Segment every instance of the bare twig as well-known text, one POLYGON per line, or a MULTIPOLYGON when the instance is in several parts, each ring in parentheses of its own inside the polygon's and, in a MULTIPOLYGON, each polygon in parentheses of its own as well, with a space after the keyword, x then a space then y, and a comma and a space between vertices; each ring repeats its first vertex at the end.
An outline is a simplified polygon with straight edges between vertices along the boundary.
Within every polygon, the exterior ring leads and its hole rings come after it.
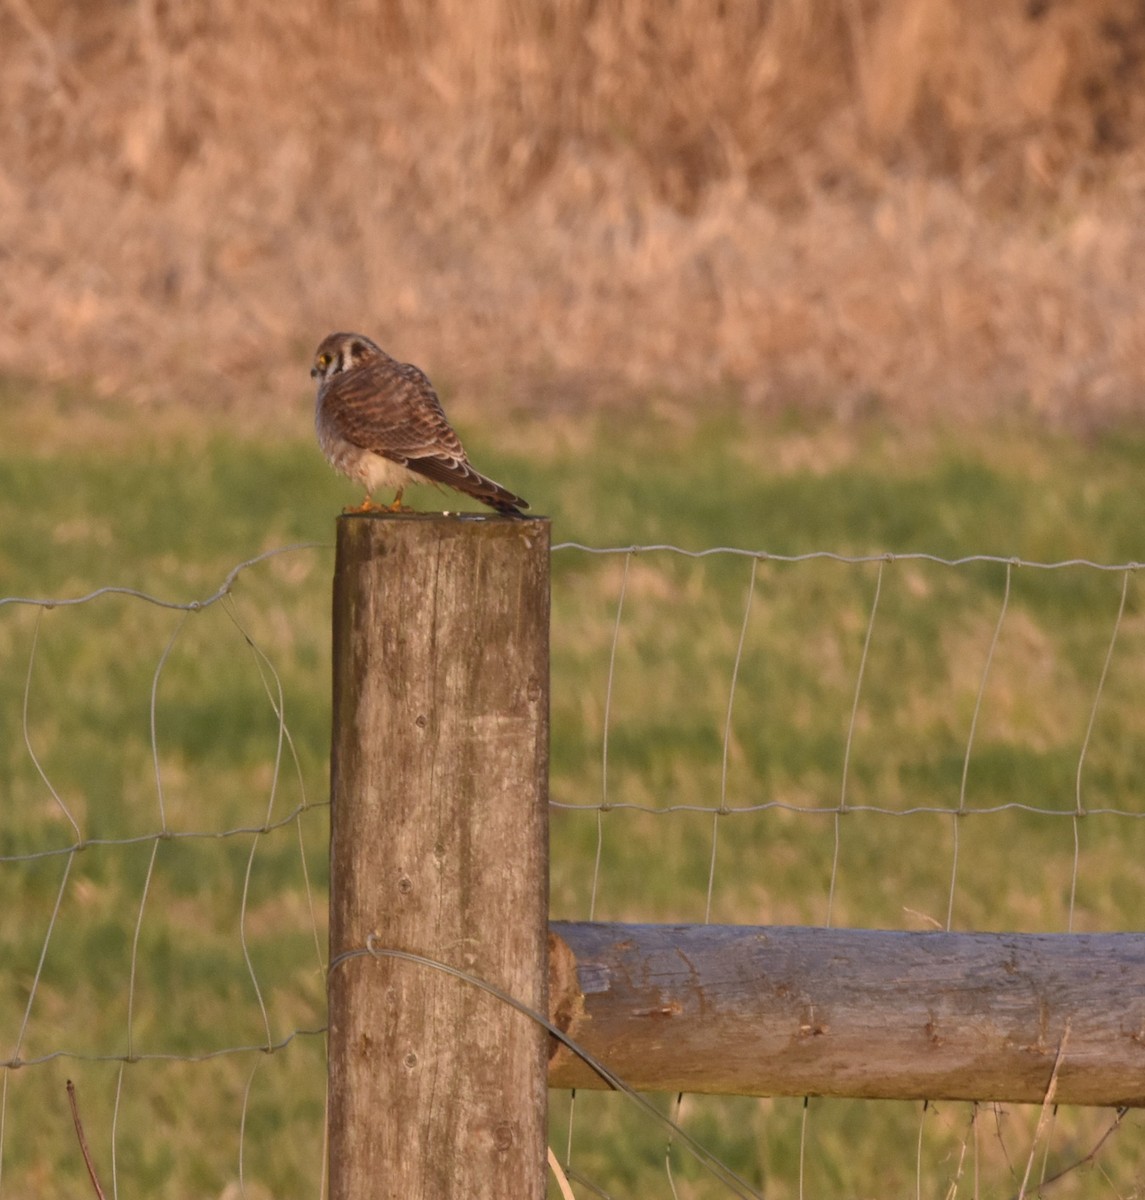
POLYGON ((1070 1033, 1070 1021, 1067 1020, 1062 1034, 1050 1079, 1046 1091, 1041 1111, 1032 1142, 1025 1173, 1018 1195, 1017 1200, 1025 1200, 1027 1187, 1038 1144, 1053 1106, 1059 1075, 1070 1033))
POLYGON ((87 1143, 81 1119, 79 1114, 74 1083, 69 1079, 66 1084, 73 1120, 83 1158, 90 1178, 98 1200, 106 1200, 105 1194, 98 1180, 87 1143))
MULTIPOLYGON (((1117 1109, 1116 1117, 1088 1153, 1044 1180, 1039 1186, 1039 1192, 1043 1192, 1048 1188, 1076 1170, 1094 1161, 1104 1144, 1119 1128, 1130 1110, 1128 1106, 1123 1106, 1117 1109)), ((1019 1196, 1014 1199, 1019 1200, 1019 1196)))
POLYGON ((561 1193, 563 1200, 575 1200, 574 1194, 571 1189, 568 1180, 551 1147, 548 1147, 548 1162, 561 1193))

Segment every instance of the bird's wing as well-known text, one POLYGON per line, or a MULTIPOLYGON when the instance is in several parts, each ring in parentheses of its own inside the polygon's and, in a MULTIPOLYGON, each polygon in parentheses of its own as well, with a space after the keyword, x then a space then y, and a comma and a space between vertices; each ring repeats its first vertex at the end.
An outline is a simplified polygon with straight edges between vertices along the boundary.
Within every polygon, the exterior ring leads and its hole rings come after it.
POLYGON ((340 434, 354 444, 402 463, 425 456, 438 456, 464 463, 466 456, 460 441, 446 419, 438 397, 429 380, 417 367, 390 359, 366 364, 357 369, 336 375, 331 379, 326 403, 334 413, 340 434))
POLYGON ((427 376, 415 366, 386 359, 332 377, 326 403, 335 413, 340 434, 356 445, 397 462, 429 480, 455 488, 501 511, 512 512, 528 507, 525 501, 472 468, 456 433, 448 423, 438 397, 427 376))

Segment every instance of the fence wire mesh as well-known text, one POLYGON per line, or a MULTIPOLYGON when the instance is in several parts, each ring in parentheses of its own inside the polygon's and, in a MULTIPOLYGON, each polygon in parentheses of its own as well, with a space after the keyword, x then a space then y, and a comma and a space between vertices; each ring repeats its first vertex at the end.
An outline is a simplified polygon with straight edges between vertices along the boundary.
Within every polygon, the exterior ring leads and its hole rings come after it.
MULTIPOLYGON (((948 560, 925 554, 776 556, 729 547, 690 552, 674 546, 598 548, 561 544, 554 551, 553 918, 1035 932, 1139 931, 1145 891, 1142 755, 1143 626, 1135 563, 1033 562, 984 555, 948 560), (591 791, 576 763, 596 761, 591 791)), ((663 1096, 661 1109, 766 1197, 1139 1195, 1145 1185, 1139 1113, 1035 1105, 663 1096)), ((615 1095, 582 1092, 555 1105, 561 1152, 578 1195, 683 1197, 734 1195, 615 1095)))
MULTIPOLYGON (((1109 932, 1139 930, 1145 905, 1145 652, 1137 563, 1038 563, 991 557, 775 555, 733 548, 558 546, 553 549, 552 918, 923 929, 1109 932)), ((0 1197, 20 1199, 87 1187, 65 1085, 72 1079, 94 1163, 109 1195, 322 1196, 324 1151, 329 547, 278 548, 240 565, 202 599, 176 602, 138 589, 102 588, 78 597, 0 599, 0 720, 4 729, 0 829, 0 936, 7 968, 0 1000, 0 1197)), ((1141 1114, 1069 1107, 653 1095, 583 1093, 552 1095, 553 1196, 705 1197, 1135 1196, 1145 1191, 1141 1114)))
POLYGON ((313 547, 288 547, 240 564, 208 597, 183 603, 127 588, 102 588, 76 598, 0 600, 0 709, 3 739, 3 818, 0 822, 0 929, 5 967, 0 1009, 0 1194, 10 1198, 72 1193, 85 1172, 66 1091, 71 1082, 96 1174, 108 1195, 319 1195, 323 1164, 326 827, 322 674, 329 625, 316 613, 288 626, 282 594, 309 579, 319 560, 313 547))

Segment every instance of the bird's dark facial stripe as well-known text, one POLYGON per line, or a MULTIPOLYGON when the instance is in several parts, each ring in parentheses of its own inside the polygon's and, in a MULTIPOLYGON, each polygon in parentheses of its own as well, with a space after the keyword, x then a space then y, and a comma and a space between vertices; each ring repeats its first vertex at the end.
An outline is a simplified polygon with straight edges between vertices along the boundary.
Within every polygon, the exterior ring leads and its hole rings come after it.
POLYGON ((362 341, 355 339, 349 343, 347 360, 343 369, 350 369, 357 365, 363 358, 367 357, 367 347, 362 341))

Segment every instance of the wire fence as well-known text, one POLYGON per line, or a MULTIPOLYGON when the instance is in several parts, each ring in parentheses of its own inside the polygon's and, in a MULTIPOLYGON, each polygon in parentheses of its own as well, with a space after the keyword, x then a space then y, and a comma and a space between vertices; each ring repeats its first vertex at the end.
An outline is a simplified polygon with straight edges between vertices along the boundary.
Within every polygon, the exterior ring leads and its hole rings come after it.
MULTIPOLYGON (((1035 562, 990 556, 771 554, 735 548, 589 547, 566 543, 553 549, 552 915, 554 919, 826 925, 910 929, 1110 932, 1139 930, 1145 905, 1145 632, 1135 563, 1035 562)), ((173 601, 139 589, 102 587, 72 598, 0 598, 0 942, 6 967, 0 1001, 0 1198, 77 1192, 86 1174, 66 1091, 70 1079, 93 1162, 109 1195, 324 1195, 326 862, 330 547, 310 545, 274 549, 235 567, 199 601, 173 601)), ((1139 1112, 1010 1105, 625 1094, 552 1095, 553 1196, 975 1196, 1145 1194, 1139 1112)))
POLYGON ((103 587, 74 598, 0 600, 0 644, 3 648, 4 805, 0 833, 0 922, 7 970, 0 1000, 0 1194, 17 1197, 60 1193, 85 1172, 64 1086, 74 1079, 77 1112, 107 1194, 200 1195, 296 1193, 300 1180, 320 1181, 323 1157, 326 788, 321 783, 321 747, 312 728, 300 745, 288 719, 288 706, 323 709, 313 669, 281 673, 272 658, 290 648, 313 664, 324 634, 304 640, 280 628, 285 610, 267 597, 294 578, 299 558, 315 558, 316 547, 285 547, 241 564, 205 599, 177 602, 136 589, 103 587))
MULTIPOLYGON (((553 916, 574 918, 1028 932, 1139 931, 1145 893, 1141 697, 1145 679, 1137 563, 1037 562, 990 556, 764 554, 727 547, 693 552, 670 546, 594 549, 557 547, 554 631, 575 618, 564 591, 609 596, 596 613, 603 633, 590 652, 603 667, 604 690, 594 689, 584 748, 598 747, 595 797, 554 772, 553 916)), ((663 1111, 701 1139, 759 1193, 773 1196, 1014 1196, 1051 1188, 1054 1195, 1140 1195, 1145 1182, 1138 1113, 1019 1106, 663 1096, 663 1111)), ((718 1195, 671 1140, 629 1125, 615 1096, 581 1094, 567 1104, 564 1154, 590 1194, 718 1195), (601 1161, 602 1130, 612 1134, 644 1163, 638 1187, 601 1161)), ((554 683, 554 740, 575 723, 569 691, 554 683)))

